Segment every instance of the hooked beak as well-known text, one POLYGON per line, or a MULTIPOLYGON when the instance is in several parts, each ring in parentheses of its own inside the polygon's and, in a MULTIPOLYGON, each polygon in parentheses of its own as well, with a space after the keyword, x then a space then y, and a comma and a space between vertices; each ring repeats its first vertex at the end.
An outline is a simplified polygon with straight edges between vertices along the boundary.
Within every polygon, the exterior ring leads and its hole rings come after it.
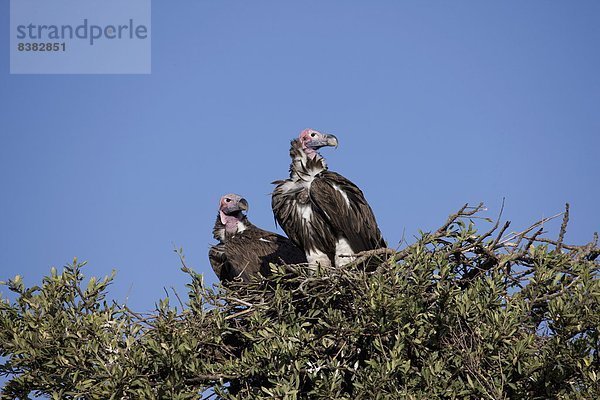
POLYGON ((338 146, 338 140, 336 136, 332 134, 326 134, 325 137, 327 146, 331 146, 337 148, 338 146))
POLYGON ((320 149, 320 148, 328 146, 337 148, 338 144, 338 142, 337 137, 331 134, 322 134, 322 136, 315 140, 312 140, 307 146, 313 149, 320 149))
POLYGON ((248 203, 243 197, 238 203, 239 209, 243 211, 249 210, 248 209, 248 203))

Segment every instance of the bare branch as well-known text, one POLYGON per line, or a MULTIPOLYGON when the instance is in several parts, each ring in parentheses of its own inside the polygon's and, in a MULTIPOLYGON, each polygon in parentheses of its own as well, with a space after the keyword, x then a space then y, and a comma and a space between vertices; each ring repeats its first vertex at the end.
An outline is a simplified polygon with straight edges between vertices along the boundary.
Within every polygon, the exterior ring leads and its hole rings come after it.
POLYGON ((565 203, 565 211, 563 216, 563 220, 561 226, 557 242, 556 248, 556 252, 560 253, 563 242, 564 237, 569 219, 569 203, 565 203))

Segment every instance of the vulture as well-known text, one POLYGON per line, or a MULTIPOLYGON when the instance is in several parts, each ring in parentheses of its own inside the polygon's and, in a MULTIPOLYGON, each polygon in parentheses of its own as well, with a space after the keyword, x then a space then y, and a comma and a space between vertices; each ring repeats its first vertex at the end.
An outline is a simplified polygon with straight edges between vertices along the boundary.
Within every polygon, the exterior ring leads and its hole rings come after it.
POLYGON ((239 278, 244 281, 249 281, 253 275, 261 274, 266 277, 270 271, 269 263, 298 264, 307 262, 304 252, 294 245, 292 241, 280 235, 260 229, 252 224, 244 213, 248 208, 248 202, 240 196, 235 194, 228 194, 221 197, 219 206, 219 210, 213 230, 213 237, 220 242, 209 249, 209 259, 214 271, 221 281, 229 281, 239 278))
POLYGON ((354 255, 363 251, 381 248, 387 246, 378 227, 373 213, 362 192, 354 183, 337 173, 328 170, 325 160, 318 152, 320 148, 327 146, 338 146, 338 139, 333 135, 325 134, 312 129, 304 129, 298 138, 291 141, 290 156, 292 160, 289 179, 272 182, 276 185, 272 195, 272 207, 276 221, 291 240, 304 250, 309 265, 342 266, 352 261, 354 255))

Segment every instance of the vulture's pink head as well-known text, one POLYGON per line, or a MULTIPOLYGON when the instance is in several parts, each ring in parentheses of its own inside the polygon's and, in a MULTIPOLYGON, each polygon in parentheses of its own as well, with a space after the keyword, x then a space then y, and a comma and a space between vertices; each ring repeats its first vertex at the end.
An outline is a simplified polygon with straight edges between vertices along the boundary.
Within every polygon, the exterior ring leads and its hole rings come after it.
POLYGON ((248 210, 248 203, 245 199, 240 196, 236 194, 227 194, 222 196, 220 200, 219 211, 226 215, 234 215, 244 211, 248 210))
POLYGON ((336 136, 329 134, 325 134, 313 129, 304 129, 300 134, 298 139, 302 145, 302 149, 304 150, 306 154, 314 154, 319 149, 326 146, 338 147, 338 141, 336 136))

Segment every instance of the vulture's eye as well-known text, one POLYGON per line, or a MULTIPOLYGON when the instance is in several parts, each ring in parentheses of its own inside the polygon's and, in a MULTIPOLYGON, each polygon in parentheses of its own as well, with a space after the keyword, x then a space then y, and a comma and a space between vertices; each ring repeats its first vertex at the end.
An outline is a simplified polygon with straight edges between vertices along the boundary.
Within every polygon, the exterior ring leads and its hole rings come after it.
POLYGON ((231 199, 230 198, 226 198, 225 200, 227 203, 231 202, 231 199))
POLYGON ((310 136, 312 137, 315 137, 316 135, 316 133, 314 132, 313 133, 312 132, 310 136))

